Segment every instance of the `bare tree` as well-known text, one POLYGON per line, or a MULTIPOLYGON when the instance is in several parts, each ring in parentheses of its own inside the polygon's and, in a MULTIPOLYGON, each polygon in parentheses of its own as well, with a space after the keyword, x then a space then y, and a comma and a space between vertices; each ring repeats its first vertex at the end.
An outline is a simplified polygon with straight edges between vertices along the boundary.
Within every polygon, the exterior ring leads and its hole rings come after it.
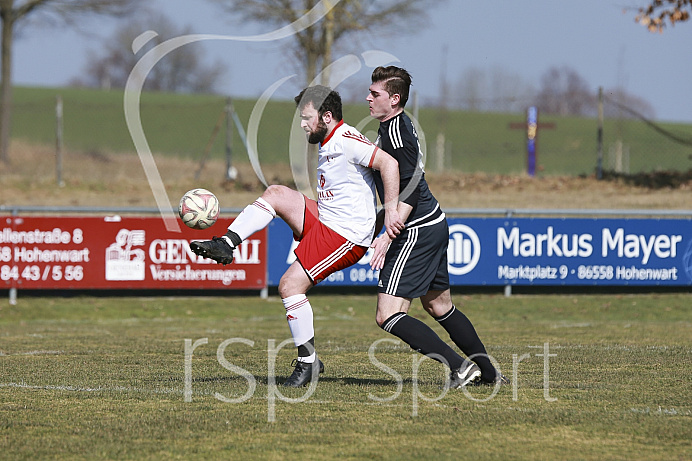
POLYGON ((541 77, 541 87, 537 96, 537 104, 541 111, 546 114, 569 115, 587 115, 593 113, 596 107, 596 101, 594 93, 584 79, 572 68, 565 66, 561 67, 552 67, 541 77))
POLYGON ((524 110, 529 102, 534 99, 535 89, 519 75, 508 71, 500 66, 495 66, 488 70, 483 70, 476 68, 470 68, 460 75, 456 88, 455 95, 452 99, 453 103, 462 109, 476 111, 511 112, 519 112, 524 110))
POLYGON ((475 68, 470 68, 463 73, 457 85, 456 97, 454 101, 460 108, 471 111, 480 111, 485 109, 483 102, 487 95, 486 78, 485 74, 482 70, 475 68))
POLYGON ((655 118, 655 111, 652 105, 645 100, 629 93, 623 87, 615 87, 617 88, 603 90, 606 100, 604 107, 604 115, 608 118, 643 118, 651 120, 655 118))
MULTIPOLYGON (((166 40, 191 33, 190 27, 177 27, 168 18, 158 13, 154 18, 144 15, 115 32, 114 36, 104 41, 103 47, 97 52, 92 51, 83 75, 75 78, 69 83, 74 86, 82 86, 108 88, 124 88, 130 73, 137 62, 140 56, 166 40), (144 46, 136 55, 131 52, 131 45, 134 39, 147 29, 155 30, 158 35, 144 46)), ((156 65, 145 81, 144 88, 148 90, 195 93, 213 93, 224 74, 226 68, 220 63, 208 64, 204 63, 204 50, 200 43, 193 43, 175 50, 156 65)))
MULTIPOLYGON (((345 42, 346 36, 353 36, 355 32, 370 36, 413 32, 427 23, 427 9, 442 4, 442 1, 422 0, 342 0, 337 3, 333 0, 324 0, 324 5, 328 8, 336 3, 334 7, 329 9, 325 17, 311 26, 294 34, 292 50, 298 69, 307 82, 313 81, 320 71, 331 64, 334 44, 345 42)), ((265 23, 277 26, 285 26, 298 20, 318 5, 319 0, 238 0, 230 2, 226 0, 210 0, 217 3, 228 12, 242 20, 265 23)), ((323 83, 328 83, 328 76, 323 75, 323 83)))
POLYGON ((9 163, 9 144, 11 117, 12 85, 11 79, 12 71, 12 52, 14 33, 17 25, 23 22, 30 16, 42 15, 45 20, 68 25, 73 25, 82 15, 97 14, 120 16, 127 14, 132 11, 135 5, 141 6, 142 1, 132 0, 0 0, 0 20, 2 24, 2 36, 0 46, 1 77, 0 90, 0 162, 9 163))
POLYGON ((677 22, 683 22, 689 20, 692 9, 692 0, 650 0, 651 2, 648 7, 638 9, 638 14, 634 20, 647 27, 650 32, 657 32, 661 33, 668 21, 672 27, 677 22))

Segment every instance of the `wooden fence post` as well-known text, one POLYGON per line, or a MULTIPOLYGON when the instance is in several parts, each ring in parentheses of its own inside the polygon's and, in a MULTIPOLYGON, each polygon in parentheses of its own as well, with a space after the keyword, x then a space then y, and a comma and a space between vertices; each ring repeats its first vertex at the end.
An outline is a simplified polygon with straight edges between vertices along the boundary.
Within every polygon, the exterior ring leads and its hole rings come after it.
POLYGON ((63 103, 61 95, 57 95, 56 100, 56 180, 59 187, 64 187, 65 184, 62 178, 63 160, 63 103))

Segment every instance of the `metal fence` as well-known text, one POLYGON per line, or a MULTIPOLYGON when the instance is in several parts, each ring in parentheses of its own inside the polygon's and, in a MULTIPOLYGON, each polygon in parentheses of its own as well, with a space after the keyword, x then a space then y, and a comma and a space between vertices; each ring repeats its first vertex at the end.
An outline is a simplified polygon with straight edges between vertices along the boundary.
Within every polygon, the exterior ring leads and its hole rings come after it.
MULTIPOLYGON (((596 114, 588 116, 558 116, 542 114, 540 106, 536 108, 540 116, 532 126, 524 113, 472 112, 431 107, 411 108, 420 125, 419 133, 424 144, 427 171, 452 171, 465 173, 522 174, 527 173, 529 140, 534 144, 536 174, 573 176, 593 174, 600 165, 603 171, 621 174, 631 174, 670 171, 681 173, 692 171, 692 125, 657 122, 615 100, 603 97, 604 115, 602 123, 596 114)), ((121 96, 110 94, 107 98, 95 94, 85 100, 78 92, 56 100, 56 94, 45 91, 15 99, 13 135, 39 143, 62 146, 66 149, 98 149, 118 151, 133 151, 132 141, 123 121, 121 96), (56 143, 56 119, 64 113, 65 123, 60 123, 59 142, 56 143), (38 101, 24 102, 29 96, 41 97, 38 101)), ((228 156, 228 141, 235 137, 234 163, 248 163, 248 157, 242 127, 247 125, 256 101, 237 99, 234 123, 223 123, 220 117, 227 105, 226 98, 220 96, 197 100, 168 98, 160 101, 156 95, 147 95, 140 106, 151 150, 183 156, 221 158, 228 156), (231 135, 218 133, 220 128, 231 131, 231 135)), ((287 151, 293 105, 277 100, 263 112, 259 146, 262 162, 288 162, 287 151)), ((364 104, 345 105, 345 118, 353 125, 369 118, 364 104)), ((376 129, 376 121, 370 119, 363 132, 371 135, 376 129)))
POLYGON ((604 110, 611 113, 620 115, 611 118, 608 132, 604 134, 603 159, 603 170, 615 173, 632 174, 661 171, 669 171, 682 172, 692 171, 692 128, 686 125, 663 124, 650 119, 643 114, 611 98, 603 97, 604 110))
POLYGON ((525 114, 509 114, 438 111, 437 115, 421 109, 420 121, 427 149, 426 169, 436 172, 459 171, 466 173, 558 175, 572 176, 593 174, 599 171, 627 175, 665 171, 680 174, 692 171, 692 125, 655 122, 608 99, 603 99, 607 115, 601 119, 597 117, 558 116, 542 114, 539 107, 530 107, 525 114), (533 120, 528 116, 534 114, 533 120))

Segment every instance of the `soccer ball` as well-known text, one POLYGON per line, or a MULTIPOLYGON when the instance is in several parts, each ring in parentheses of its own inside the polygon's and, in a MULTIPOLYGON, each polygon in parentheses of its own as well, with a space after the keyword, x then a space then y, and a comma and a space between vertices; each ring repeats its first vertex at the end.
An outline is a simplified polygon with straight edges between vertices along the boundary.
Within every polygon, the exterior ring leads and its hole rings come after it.
POLYGON ((213 225, 219 217, 220 207, 217 197, 211 192, 205 189, 200 188, 196 188, 185 193, 180 202, 178 211, 180 217, 184 224, 193 229, 206 229, 213 225))

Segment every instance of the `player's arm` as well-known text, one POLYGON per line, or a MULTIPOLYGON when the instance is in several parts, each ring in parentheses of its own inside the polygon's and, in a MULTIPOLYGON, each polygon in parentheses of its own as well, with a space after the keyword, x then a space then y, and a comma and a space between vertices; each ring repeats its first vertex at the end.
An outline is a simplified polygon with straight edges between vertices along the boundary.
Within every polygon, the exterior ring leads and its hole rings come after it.
POLYGON ((397 211, 402 221, 405 223, 413 209, 413 206, 408 204, 408 203, 401 201, 398 204, 397 211))
POLYGON ((400 217, 398 213, 399 177, 399 169, 398 162, 391 156, 376 146, 371 162, 372 168, 380 171, 384 187, 384 208, 385 212, 384 225, 387 233, 393 240, 404 228, 404 222, 400 217))
MULTIPOLYGON (((414 207, 404 202, 399 202, 398 204, 397 211, 401 220, 405 223, 414 207)), ((379 235, 382 229, 384 223, 385 211, 384 209, 380 209, 377 214, 376 218, 375 231, 375 236, 379 235)))
MULTIPOLYGON (((373 240, 371 247, 374 250, 370 261, 371 268, 375 270, 383 269, 385 256, 390 244, 395 239, 386 233, 384 233, 373 240)), ((397 210, 402 221, 405 222, 413 209, 413 207, 403 202, 399 202, 397 210)), ((378 219, 383 214, 382 210, 378 215, 378 219)), ((377 228, 377 234, 378 234, 381 223, 377 228)))

